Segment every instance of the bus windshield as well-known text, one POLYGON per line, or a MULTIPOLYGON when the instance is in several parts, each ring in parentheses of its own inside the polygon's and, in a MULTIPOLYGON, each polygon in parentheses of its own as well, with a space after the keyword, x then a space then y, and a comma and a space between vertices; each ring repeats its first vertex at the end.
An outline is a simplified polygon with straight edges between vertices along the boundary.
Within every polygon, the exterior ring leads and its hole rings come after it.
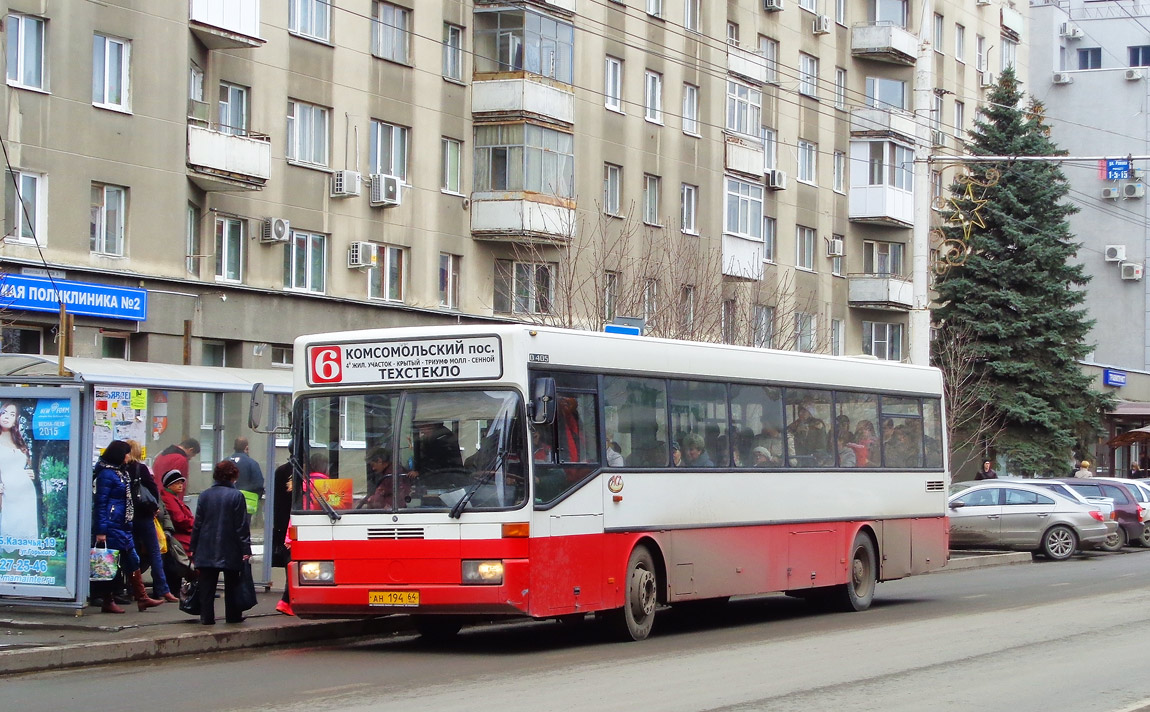
POLYGON ((518 393, 511 390, 413 390, 309 397, 301 400, 297 432, 303 441, 300 457, 303 471, 301 485, 296 491, 295 509, 321 511, 320 497, 340 512, 448 511, 474 488, 466 503, 467 509, 510 509, 522 506, 527 499, 523 405, 518 393))

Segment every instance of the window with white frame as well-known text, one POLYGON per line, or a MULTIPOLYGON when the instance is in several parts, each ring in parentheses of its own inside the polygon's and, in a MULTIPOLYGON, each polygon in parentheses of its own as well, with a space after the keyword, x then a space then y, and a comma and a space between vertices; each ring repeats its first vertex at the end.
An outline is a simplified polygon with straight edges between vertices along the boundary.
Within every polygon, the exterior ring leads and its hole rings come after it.
POLYGON ((660 189, 661 177, 649 174, 644 174, 643 199, 643 222, 648 225, 657 226, 661 225, 660 220, 660 189))
POLYGON ((623 113, 622 100, 622 84, 623 60, 608 55, 605 59, 604 97, 606 108, 623 113))
POLYGON ((656 17, 662 17, 663 9, 663 4, 662 0, 646 0, 647 14, 656 17))
POLYGON ((655 279, 646 279, 643 288, 643 318, 649 324, 653 325, 658 315, 658 281, 655 279))
POLYGON ((957 62, 961 63, 965 63, 965 27, 961 24, 955 24, 954 48, 953 53, 957 62))
POLYGON ((908 16, 908 0, 870 0, 871 8, 869 14, 873 16, 875 24, 889 24, 899 27, 906 28, 908 16))
POLYGON ((721 331, 723 343, 730 344, 736 343, 738 329, 737 308, 737 303, 734 299, 723 300, 721 307, 721 331))
POLYGON ((203 69, 194 62, 191 62, 189 66, 189 75, 188 98, 194 101, 200 102, 204 102, 204 82, 205 74, 203 69))
POLYGON ((225 82, 221 82, 219 87, 218 126, 220 132, 225 134, 241 136, 247 135, 249 107, 249 91, 246 87, 225 82))
POLYGON ((940 210, 940 203, 943 193, 943 179, 942 172, 937 170, 932 170, 930 178, 931 184, 932 210, 940 210))
POLYGON ((284 261, 284 288, 290 290, 317 293, 324 293, 327 262, 327 236, 322 234, 292 230, 290 242, 285 246, 284 261))
POLYGON ((621 166, 605 163, 604 168, 603 209, 604 213, 613 216, 619 216, 621 212, 622 177, 623 170, 621 166))
POLYGON ((818 70, 819 61, 818 58, 804 53, 800 53, 800 60, 799 93, 815 98, 817 94, 818 70))
POLYGON ((982 72, 988 70, 988 62, 986 40, 984 36, 980 35, 976 35, 976 42, 975 46, 976 54, 976 70, 982 72))
POLYGON ((814 270, 815 260, 816 230, 812 228, 799 225, 796 228, 796 267, 807 270, 814 270))
POLYGON ((906 82, 882 77, 866 77, 866 99, 868 107, 884 109, 906 109, 907 95, 906 82))
POLYGON ((574 28, 571 23, 559 20, 552 15, 539 12, 528 7, 474 13, 475 23, 474 37, 475 47, 474 59, 476 71, 482 73, 495 72, 524 71, 543 76, 568 84, 573 82, 574 28))
POLYGON ((1003 35, 1001 39, 1000 64, 1003 71, 1008 67, 1012 67, 1017 66, 1017 58, 1018 42, 1003 35))
POLYGON ((774 340, 774 331, 775 311, 774 307, 759 304, 754 306, 754 312, 753 345, 758 348, 772 348, 774 340))
POLYGON ((956 101, 954 107, 954 135, 961 140, 964 139, 965 111, 965 103, 961 101, 956 101))
POLYGON ((778 158, 777 133, 775 129, 771 128, 763 127, 762 131, 764 154, 764 171, 769 171, 777 168, 778 158))
POLYGON ((835 192, 844 193, 845 189, 846 165, 846 154, 841 151, 835 151, 833 155, 833 175, 832 188, 835 192))
POLYGON ((443 77, 461 82, 463 76, 463 46, 464 28, 446 22, 444 26, 443 49, 443 77))
POLYGON ((864 321, 862 349, 864 354, 887 360, 900 361, 902 348, 902 324, 864 321))
POLYGON ((941 130, 943 107, 943 98, 940 94, 934 93, 931 98, 931 109, 929 121, 930 128, 937 133, 941 130))
POLYGON ((603 313, 604 321, 608 323, 613 322, 617 314, 618 297, 620 282, 620 273, 615 271, 606 271, 604 274, 603 313))
POLYGON ((303 102, 289 100, 287 122, 287 158, 292 161, 322 166, 326 166, 328 162, 328 132, 329 112, 326 108, 303 102))
POLYGON ((555 263, 525 262, 496 259, 494 310, 498 313, 541 314, 549 314, 553 311, 555 263))
POLYGON ((406 180, 410 128, 372 119, 371 123, 370 142, 370 173, 390 175, 406 180))
MULTIPOLYGON (((841 255, 831 256, 831 273, 835 276, 843 276, 843 256, 841 255)), ((839 234, 832 234, 832 240, 837 242, 841 245, 845 245, 845 239, 843 235, 839 234)))
POLYGON ((459 286, 460 280, 461 256, 448 253, 440 253, 439 260, 439 306, 448 309, 458 309, 460 305, 459 296, 460 291, 459 286))
POLYGON ((864 241, 864 273, 883 276, 894 276, 899 277, 903 276, 903 266, 905 245, 898 243, 876 241, 864 241))
POLYGON ((761 130, 761 112, 762 94, 760 90, 739 81, 728 79, 727 84, 726 130, 746 135, 754 136, 761 130))
POLYGON ((846 0, 835 0, 835 20, 837 24, 846 26, 846 0))
POLYGON ((830 340, 831 338, 830 351, 831 355, 838 356, 843 355, 844 323, 841 319, 831 319, 830 340))
POLYGON ((46 55, 46 21, 42 18, 19 14, 8 14, 7 19, 7 81, 9 85, 25 88, 46 89, 45 59, 46 55))
POLYGON ((661 124, 663 119, 662 98, 662 85, 663 79, 660 73, 647 70, 645 74, 645 120, 661 124))
POLYGON ((698 195, 698 187, 693 185, 683 183, 681 186, 681 231, 688 234, 698 234, 697 225, 698 195))
POLYGON ((695 306, 696 288, 692 285, 685 285, 680 289, 679 308, 679 328, 683 336, 691 335, 693 333, 695 324, 695 306))
POLYGON ((574 163, 572 134, 528 123, 483 125, 474 127, 475 139, 475 191, 532 191, 562 198, 573 198, 574 163))
POLYGON ((759 36, 759 46, 760 52, 765 59, 766 67, 766 83, 778 83, 778 72, 779 42, 771 37, 759 36))
POLYGON ((944 16, 936 12, 933 16, 933 47, 934 51, 941 54, 945 52, 943 44, 944 38, 944 16))
MULTIPOLYGON (((290 368, 294 362, 293 346, 272 346, 270 361, 272 367, 281 368, 290 368)), ((283 424, 285 421, 279 419, 279 423, 283 424)))
POLYGON ((693 32, 701 32, 700 17, 700 6, 701 0, 684 0, 684 29, 693 32))
POLYGON ((102 107, 125 111, 129 110, 129 91, 130 41, 100 34, 95 34, 93 46, 93 63, 92 100, 94 105, 102 107))
POLYGON ((462 142, 448 137, 442 137, 442 170, 443 178, 441 188, 445 193, 462 194, 462 142))
POLYGON ((245 230, 245 221, 239 218, 231 217, 217 217, 215 221, 215 276, 217 280, 237 282, 242 281, 242 264, 245 230))
POLYGON ((289 32, 325 42, 329 41, 330 25, 331 0, 289 0, 288 5, 289 12, 288 21, 289 32))
POLYGON ((817 144, 804 140, 798 140, 798 170, 797 181, 815 184, 817 177, 817 144))
POLYGON ((905 190, 913 190, 913 149, 893 142, 874 141, 869 143, 869 156, 868 185, 887 185, 905 190))
POLYGON ((765 216, 763 224, 763 241, 764 243, 763 256, 764 261, 773 263, 776 261, 777 247, 777 220, 773 217, 765 216))
POLYGON ((794 346, 796 351, 809 353, 814 352, 816 345, 816 318, 814 314, 799 312, 795 314, 795 342, 794 346))
POLYGON ((817 5, 816 0, 799 0, 798 4, 800 8, 801 8, 810 12, 817 12, 817 5))
POLYGON ((123 187, 96 183, 91 184, 90 236, 90 250, 94 253, 115 256, 125 256, 125 234, 127 189, 123 187))
POLYGON ((403 301, 405 294, 407 259, 407 249, 399 246, 381 244, 377 246, 377 260, 376 265, 368 270, 369 290, 369 298, 398 302, 403 301))
POLYGON ((726 32, 727 44, 734 46, 739 46, 740 42, 740 28, 738 24, 734 22, 728 21, 726 25, 726 32))
POLYGON ((699 136, 699 88, 692 84, 684 83, 683 88, 683 101, 682 112, 683 132, 688 135, 699 136))
POLYGON ((193 203, 189 203, 186 210, 185 231, 186 235, 185 246, 185 272, 198 278, 200 267, 200 244, 200 229, 201 211, 199 206, 193 203))
POLYGON ((762 240, 763 213, 763 185, 756 183, 751 183, 728 177, 726 181, 726 206, 724 228, 725 233, 757 240, 762 240))
POLYGON ((43 212, 45 208, 45 192, 46 178, 43 174, 17 170, 9 170, 5 176, 5 215, 4 234, 7 239, 13 241, 44 244, 43 221, 43 212))
POLYGON ((847 90, 847 73, 845 69, 836 66, 835 73, 835 84, 834 105, 836 109, 843 110, 847 108, 846 96, 847 90))

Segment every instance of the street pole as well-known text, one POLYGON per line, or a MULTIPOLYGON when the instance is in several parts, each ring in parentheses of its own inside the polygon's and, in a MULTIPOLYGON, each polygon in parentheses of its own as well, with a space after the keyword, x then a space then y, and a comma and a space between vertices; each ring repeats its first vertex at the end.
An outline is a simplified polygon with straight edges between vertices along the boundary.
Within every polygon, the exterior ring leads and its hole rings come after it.
POLYGON ((912 307, 909 317, 909 348, 910 364, 929 365, 930 359, 929 258, 930 248, 929 239, 931 216, 930 150, 933 143, 930 133, 933 89, 933 53, 929 33, 932 27, 933 13, 933 0, 924 0, 921 4, 921 13, 918 36, 919 48, 915 66, 914 99, 914 111, 916 119, 916 137, 914 171, 914 221, 912 237, 912 307))

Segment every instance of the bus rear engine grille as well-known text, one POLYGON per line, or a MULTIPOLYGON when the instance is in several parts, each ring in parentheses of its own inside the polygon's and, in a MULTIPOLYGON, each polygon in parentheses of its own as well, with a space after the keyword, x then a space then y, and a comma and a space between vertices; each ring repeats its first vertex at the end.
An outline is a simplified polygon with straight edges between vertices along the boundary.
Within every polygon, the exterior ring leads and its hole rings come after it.
POLYGON ((945 491, 945 485, 943 481, 926 481, 926 491, 930 492, 945 491))
POLYGON ((409 539, 424 539, 424 529, 421 527, 374 527, 367 530, 367 538, 371 540, 386 539, 390 540, 409 539))

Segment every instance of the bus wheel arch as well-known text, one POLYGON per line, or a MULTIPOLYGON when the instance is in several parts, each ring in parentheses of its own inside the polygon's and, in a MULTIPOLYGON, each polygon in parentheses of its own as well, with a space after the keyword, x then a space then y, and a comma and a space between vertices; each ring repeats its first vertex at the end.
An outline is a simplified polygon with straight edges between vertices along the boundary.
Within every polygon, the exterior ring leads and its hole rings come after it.
POLYGON ((846 559, 846 583, 828 587, 824 601, 830 609, 842 611, 863 611, 868 609, 873 601, 874 594, 878 579, 879 550, 875 533, 870 526, 864 525, 859 528, 854 535, 846 559))

